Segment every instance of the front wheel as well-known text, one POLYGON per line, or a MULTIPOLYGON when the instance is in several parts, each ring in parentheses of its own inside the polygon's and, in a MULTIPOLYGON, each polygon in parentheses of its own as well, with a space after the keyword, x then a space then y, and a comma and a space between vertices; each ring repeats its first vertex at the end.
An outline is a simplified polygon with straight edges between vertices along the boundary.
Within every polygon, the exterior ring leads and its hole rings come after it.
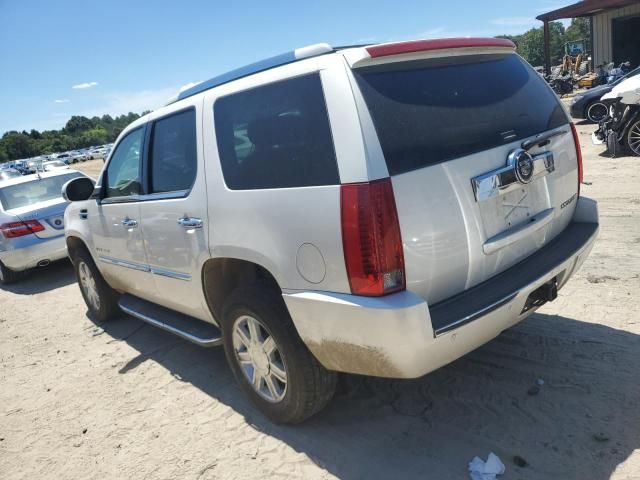
POLYGON ((223 309, 222 326, 225 353, 229 364, 239 385, 261 412, 276 423, 299 423, 321 410, 334 395, 337 375, 323 368, 300 339, 279 293, 266 286, 257 284, 236 290, 228 299, 223 309))
POLYGON ((594 102, 588 107, 586 115, 587 119, 592 122, 597 124, 608 114, 608 110, 606 106, 602 103, 598 102, 594 102))
POLYGON ((110 287, 103 278, 89 253, 85 250, 79 250, 74 257, 73 263, 81 293, 91 316, 101 322, 107 321, 113 317, 120 311, 117 303, 118 297, 117 292, 110 287))
POLYGON ((629 128, 624 138, 624 142, 626 147, 633 155, 640 156, 640 120, 636 120, 629 128))

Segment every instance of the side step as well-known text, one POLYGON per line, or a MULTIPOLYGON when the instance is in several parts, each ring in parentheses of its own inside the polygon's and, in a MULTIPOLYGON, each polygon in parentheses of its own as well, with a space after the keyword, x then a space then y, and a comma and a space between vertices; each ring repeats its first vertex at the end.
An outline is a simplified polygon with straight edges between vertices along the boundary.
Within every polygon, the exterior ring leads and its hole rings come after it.
POLYGON ((222 345, 222 336, 220 331, 215 325, 152 303, 131 295, 124 294, 118 302, 121 309, 126 313, 138 319, 174 334, 186 340, 203 347, 212 347, 222 345))

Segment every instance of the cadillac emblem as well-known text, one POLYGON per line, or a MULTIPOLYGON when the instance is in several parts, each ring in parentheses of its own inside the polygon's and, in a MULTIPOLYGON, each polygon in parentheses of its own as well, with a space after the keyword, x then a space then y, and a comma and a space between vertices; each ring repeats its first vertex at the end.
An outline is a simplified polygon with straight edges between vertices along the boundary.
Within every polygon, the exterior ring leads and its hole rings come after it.
POLYGON ((534 172, 534 165, 533 158, 527 151, 520 149, 510 152, 509 161, 513 166, 516 179, 522 184, 527 184, 532 180, 534 172))

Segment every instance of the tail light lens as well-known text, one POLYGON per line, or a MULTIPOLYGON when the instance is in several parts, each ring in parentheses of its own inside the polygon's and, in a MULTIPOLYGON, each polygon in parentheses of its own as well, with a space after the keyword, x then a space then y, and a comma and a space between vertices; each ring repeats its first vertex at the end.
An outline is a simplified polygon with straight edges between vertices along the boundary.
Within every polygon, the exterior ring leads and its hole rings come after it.
POLYGON ((346 267, 352 294, 367 296, 380 296, 405 289, 405 276, 403 250, 400 229, 391 180, 387 179, 364 183, 341 185, 341 210, 342 236, 346 267))
POLYGON ((14 238, 23 236, 42 231, 45 229, 43 225, 36 220, 28 220, 26 221, 7 223, 0 225, 0 230, 6 238, 14 238))
POLYGON ((583 162, 580 143, 578 133, 575 125, 571 122, 571 128, 576 151, 578 171, 578 195, 580 192, 580 186, 583 182, 583 162))

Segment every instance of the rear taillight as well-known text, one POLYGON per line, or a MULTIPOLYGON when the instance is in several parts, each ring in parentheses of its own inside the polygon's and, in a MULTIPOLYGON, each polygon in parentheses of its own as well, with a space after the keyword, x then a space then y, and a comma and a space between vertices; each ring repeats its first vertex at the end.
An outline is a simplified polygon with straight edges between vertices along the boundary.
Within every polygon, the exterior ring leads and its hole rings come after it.
POLYGON ((405 289, 405 279, 403 247, 391 180, 387 179, 364 183, 341 185, 341 215, 343 247, 347 272, 352 293, 357 295, 372 296, 379 296, 405 289))
POLYGON ((7 223, 0 225, 0 232, 7 238, 14 238, 23 236, 42 231, 45 229, 43 225, 36 220, 26 220, 28 221, 15 222, 7 223))
POLYGON ((576 151, 578 172, 578 195, 580 192, 580 186, 583 182, 583 162, 580 143, 578 133, 575 125, 571 122, 571 128, 576 151))

